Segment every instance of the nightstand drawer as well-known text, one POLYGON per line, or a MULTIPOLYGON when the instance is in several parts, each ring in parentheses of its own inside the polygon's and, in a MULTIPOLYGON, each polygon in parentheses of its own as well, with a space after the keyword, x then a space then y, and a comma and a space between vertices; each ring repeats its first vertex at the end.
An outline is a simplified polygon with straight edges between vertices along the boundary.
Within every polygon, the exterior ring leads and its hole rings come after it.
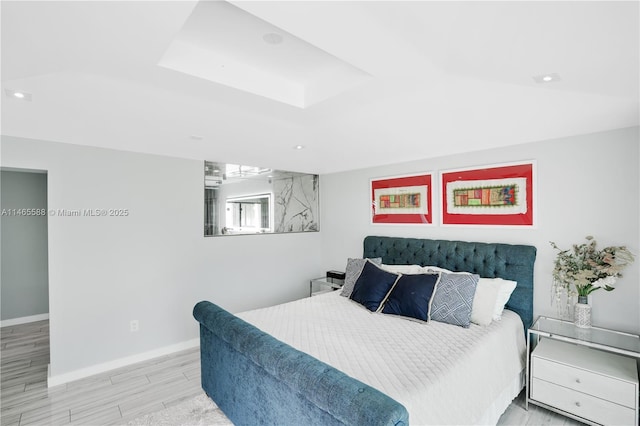
POLYGON ((636 411, 602 399, 535 378, 531 382, 531 398, 538 401, 560 409, 575 415, 606 425, 610 424, 615 425, 632 425, 636 424, 636 411))
POLYGON ((623 381, 603 375, 533 356, 532 359, 532 378, 536 378, 609 401, 615 402, 630 408, 635 409, 636 405, 636 386, 631 383, 623 381))

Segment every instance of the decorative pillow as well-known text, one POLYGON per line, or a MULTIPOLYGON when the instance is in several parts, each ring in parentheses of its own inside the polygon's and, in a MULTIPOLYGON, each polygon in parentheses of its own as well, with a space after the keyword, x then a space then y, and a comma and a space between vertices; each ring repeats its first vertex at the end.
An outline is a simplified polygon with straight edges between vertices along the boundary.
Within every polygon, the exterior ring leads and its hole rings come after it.
POLYGON ((453 273, 452 271, 442 268, 435 266, 425 266, 421 269, 423 269, 423 272, 433 272, 431 273, 438 272, 453 273))
POLYGON ((497 294, 492 319, 497 321, 501 320, 503 310, 511 295, 517 285, 517 282, 498 278, 479 278, 478 286, 490 285, 496 287, 497 294))
POLYGON ((431 306, 432 296, 437 285, 440 274, 413 274, 411 275, 401 275, 386 297, 380 310, 382 313, 402 316, 417 319, 422 321, 429 322, 429 314, 431 306))
POLYGON ((479 283, 476 287, 476 291, 474 296, 471 317, 471 322, 480 325, 489 325, 492 321, 498 296, 499 284, 495 282, 490 282, 483 285, 479 283))
POLYGON ((393 273, 400 274, 420 274, 424 272, 423 268, 419 265, 394 265, 382 264, 381 267, 386 270, 393 273))
POLYGON ((442 272, 435 294, 434 293, 430 314, 430 318, 433 320, 467 328, 470 324, 472 313, 475 293, 480 278, 477 274, 463 273, 448 273, 442 272))
MULTIPOLYGON (((489 299, 494 296, 495 290, 495 301, 492 320, 500 320, 505 306, 517 285, 517 282, 498 278, 481 278, 478 279, 477 288, 483 286, 482 292, 479 296, 478 302, 478 306, 474 306, 475 314, 472 314, 472 318, 471 322, 478 323, 482 325, 488 324, 486 319, 487 309, 489 303, 489 299), (487 289, 483 287, 487 285, 491 286, 493 289, 487 289)), ((440 272, 451 273, 451 271, 435 266, 424 266, 423 270, 429 272, 440 272)), ((475 305, 475 296, 474 303, 475 305)))
POLYGON ((359 276, 356 281, 352 292, 350 296, 351 299, 361 304, 371 311, 376 312, 387 294, 394 285, 400 276, 384 270, 377 266, 372 262, 367 260, 359 276))
MULTIPOLYGON (((348 258, 347 265, 345 271, 345 279, 344 284, 342 288, 341 295, 346 297, 350 297, 354 287, 356 281, 360 275, 367 259, 352 258, 348 258)), ((382 260, 381 258, 372 258, 368 259, 376 264, 381 264, 382 260)))

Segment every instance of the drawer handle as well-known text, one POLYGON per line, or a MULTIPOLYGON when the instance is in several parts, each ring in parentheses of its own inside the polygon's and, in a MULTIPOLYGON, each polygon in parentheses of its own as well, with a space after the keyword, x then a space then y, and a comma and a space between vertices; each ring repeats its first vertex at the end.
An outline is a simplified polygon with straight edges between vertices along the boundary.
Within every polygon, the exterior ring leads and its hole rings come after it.
POLYGON ((581 383, 580 379, 578 378, 576 378, 575 382, 579 384, 581 383))
POLYGON ((581 405, 579 401, 578 401, 576 403, 575 401, 575 405, 578 407, 581 407, 581 405))

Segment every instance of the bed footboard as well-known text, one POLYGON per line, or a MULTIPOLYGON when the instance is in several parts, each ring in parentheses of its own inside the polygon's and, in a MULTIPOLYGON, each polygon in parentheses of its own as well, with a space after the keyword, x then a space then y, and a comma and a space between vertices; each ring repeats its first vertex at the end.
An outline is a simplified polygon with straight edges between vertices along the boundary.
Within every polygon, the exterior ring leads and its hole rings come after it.
POLYGON ((311 425, 408 425, 408 413, 404 406, 381 392, 302 352, 295 349, 212 303, 204 301, 195 305, 193 314, 200 324, 202 387, 235 425, 273 424, 278 425, 300 424, 311 425))

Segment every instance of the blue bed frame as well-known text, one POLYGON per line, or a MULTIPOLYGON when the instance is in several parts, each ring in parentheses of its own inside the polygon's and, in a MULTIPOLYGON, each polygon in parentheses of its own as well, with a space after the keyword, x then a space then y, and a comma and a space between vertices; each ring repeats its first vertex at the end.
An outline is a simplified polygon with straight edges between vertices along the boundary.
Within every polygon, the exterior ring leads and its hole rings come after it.
MULTIPOLYGON (((235 425, 273 424, 278 425, 407 425, 410 419, 404 406, 381 392, 302 352, 295 349, 212 303, 204 301, 196 304, 193 314, 200 324, 202 387, 235 425)), ((532 246, 370 236, 364 239, 364 257, 382 257, 383 263, 432 265, 455 271, 469 271, 488 278, 497 277, 518 281, 518 285, 506 306, 520 315, 526 330, 533 320, 533 271, 536 249, 532 246)))

